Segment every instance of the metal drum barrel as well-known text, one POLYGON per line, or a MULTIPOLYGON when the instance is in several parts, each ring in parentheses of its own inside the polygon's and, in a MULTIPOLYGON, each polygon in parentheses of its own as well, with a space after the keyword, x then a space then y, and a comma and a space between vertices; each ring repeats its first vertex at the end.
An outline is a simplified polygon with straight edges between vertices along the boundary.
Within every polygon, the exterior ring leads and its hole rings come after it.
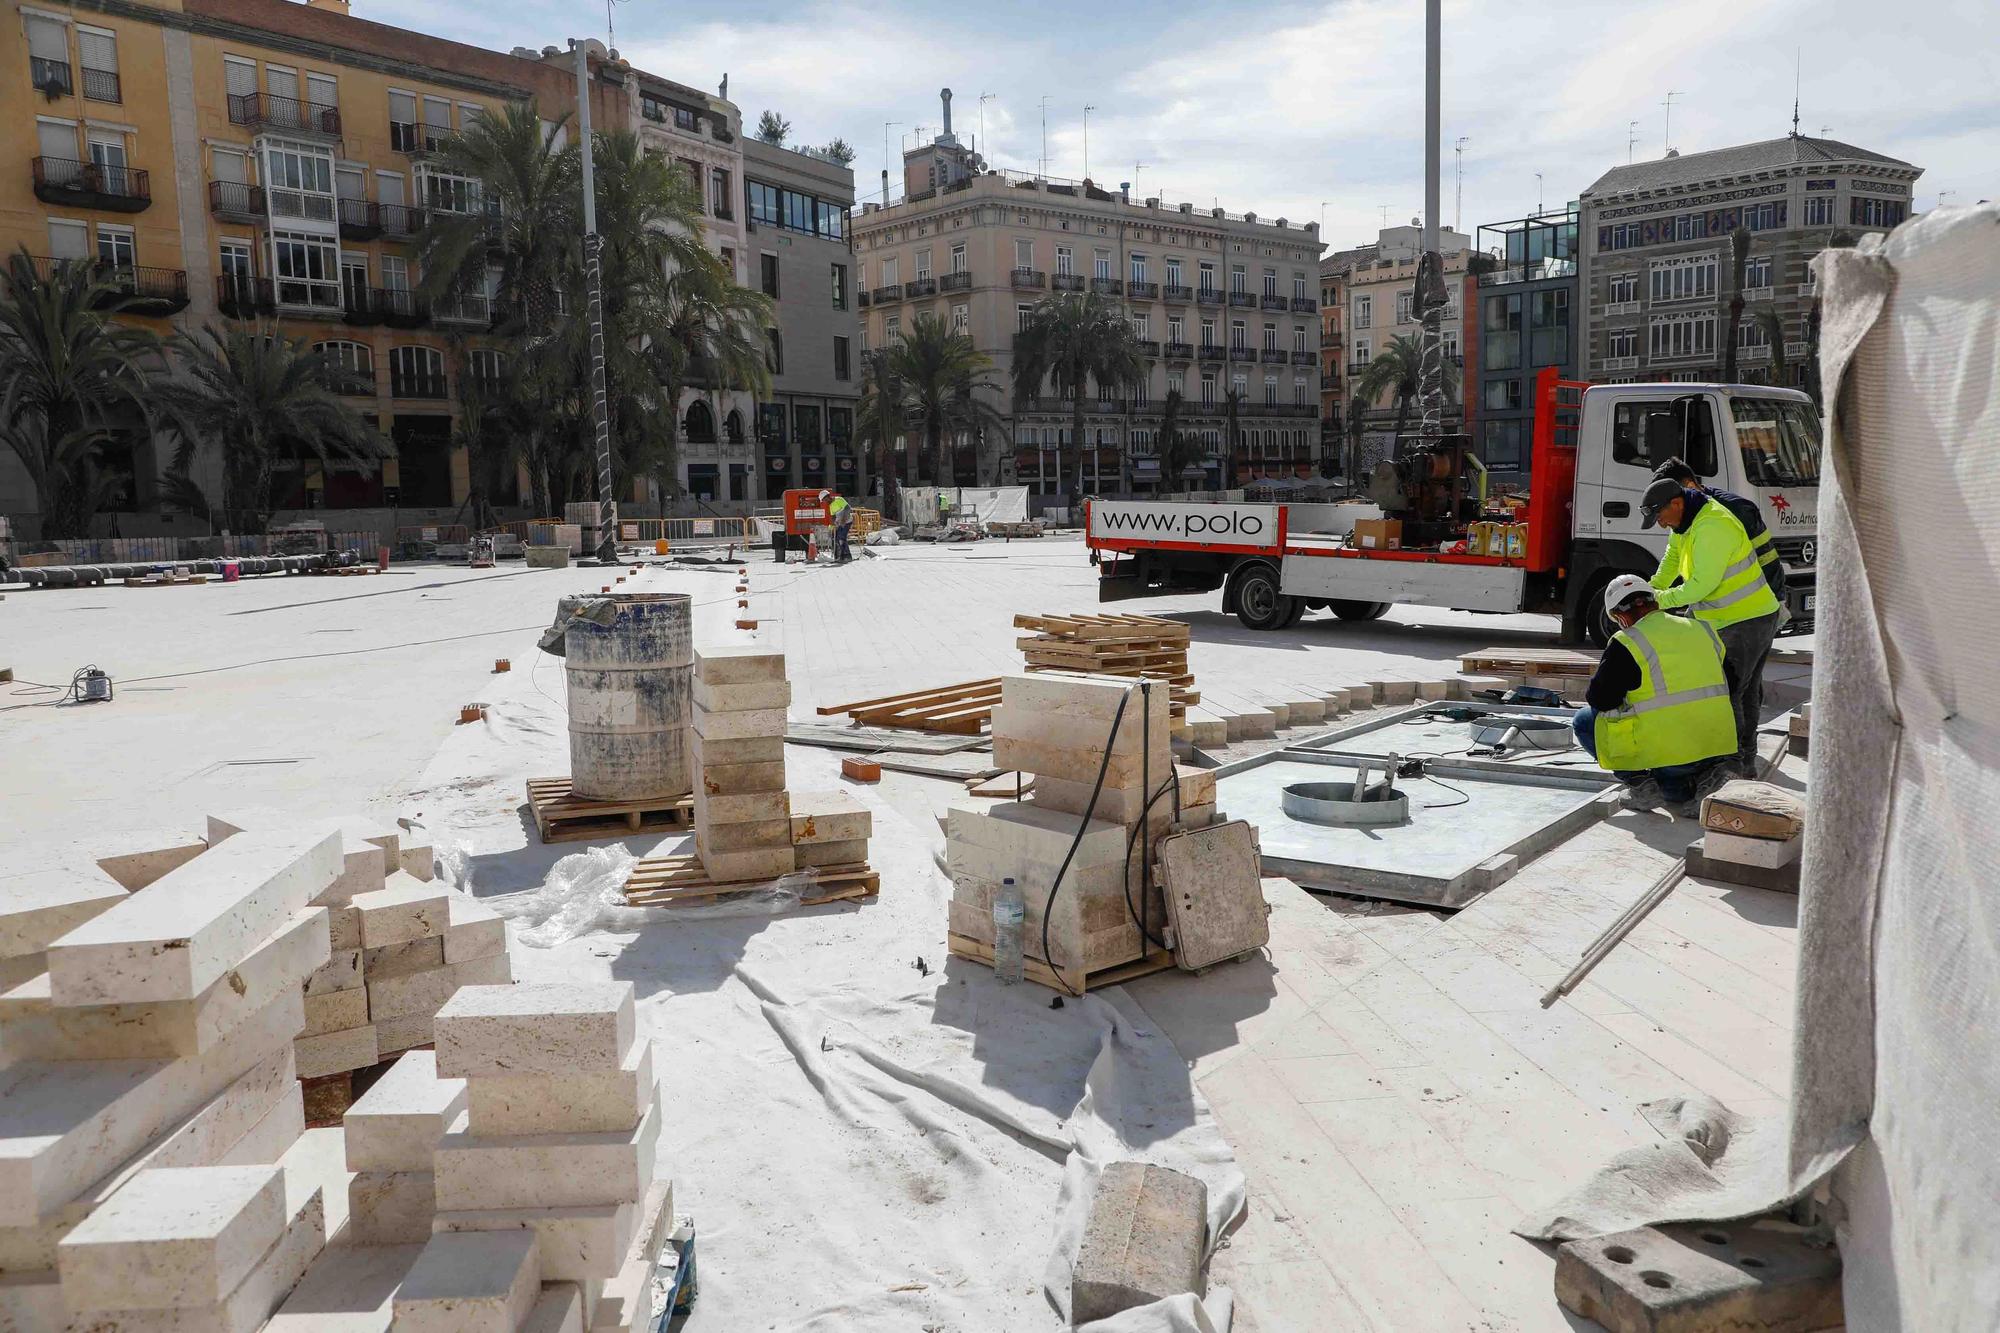
POLYGON ((682 795, 691 791, 691 768, 688 750, 692 712, 691 598, 685 594, 631 594, 562 598, 561 608, 566 614, 590 602, 608 601, 616 605, 616 616, 605 626, 581 619, 571 621, 564 638, 568 689, 572 795, 586 799, 635 800, 682 795))

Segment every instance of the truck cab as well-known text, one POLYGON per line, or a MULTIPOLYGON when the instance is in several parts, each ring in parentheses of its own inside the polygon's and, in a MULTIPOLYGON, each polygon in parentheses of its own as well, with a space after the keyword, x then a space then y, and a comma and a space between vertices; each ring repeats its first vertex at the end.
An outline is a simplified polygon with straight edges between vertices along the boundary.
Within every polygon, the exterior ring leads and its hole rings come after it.
POLYGON ((1571 545, 1564 611, 1565 629, 1602 644, 1609 635, 1599 607, 1603 585, 1620 573, 1652 574, 1666 546, 1666 531, 1642 527, 1640 500, 1658 466, 1677 456, 1689 463, 1704 487, 1733 492, 1757 503, 1787 572, 1786 602, 1793 630, 1808 628, 1816 612, 1816 518, 1821 439, 1819 418, 1809 396, 1797 390, 1755 385, 1657 383, 1587 386, 1581 393, 1571 545))

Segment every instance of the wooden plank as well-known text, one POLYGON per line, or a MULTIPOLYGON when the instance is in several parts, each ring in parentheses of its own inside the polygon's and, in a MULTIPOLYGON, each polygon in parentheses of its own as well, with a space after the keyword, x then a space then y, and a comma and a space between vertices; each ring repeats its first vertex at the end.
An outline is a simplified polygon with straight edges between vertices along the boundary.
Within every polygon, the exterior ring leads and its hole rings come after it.
MULTIPOLYGON (((635 906, 677 906, 700 905, 767 888, 773 882, 767 879, 720 882, 711 879, 696 855, 646 857, 635 863, 623 890, 628 903, 635 906)), ((810 906, 827 902, 872 898, 879 893, 879 875, 863 862, 819 867, 812 883, 801 887, 800 906, 810 906)))
POLYGON ((823 706, 816 709, 818 715, 827 716, 853 712, 858 710, 888 707, 914 701, 925 701, 952 697, 958 694, 972 693, 985 688, 998 688, 1002 680, 998 677, 961 684, 908 692, 901 694, 837 705, 823 706))
MULTIPOLYGON (((1174 966, 1170 952, 1156 949, 1139 959, 1089 972, 1074 968, 1051 969, 1040 960, 1030 957, 1023 958, 1023 977, 1046 987, 1070 994, 1079 994, 1145 976, 1174 966)), ((948 933, 948 948, 953 955, 992 966, 993 954, 990 945, 956 933, 948 933)))

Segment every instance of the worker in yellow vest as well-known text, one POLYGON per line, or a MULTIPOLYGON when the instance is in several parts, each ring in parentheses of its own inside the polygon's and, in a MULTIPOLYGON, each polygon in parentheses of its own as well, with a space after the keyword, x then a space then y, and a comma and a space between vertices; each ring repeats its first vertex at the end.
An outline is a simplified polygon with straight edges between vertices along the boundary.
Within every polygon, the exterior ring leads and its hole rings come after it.
POLYGON ((1657 479, 1649 486, 1642 500, 1642 522, 1645 527, 1664 526, 1669 530, 1668 546, 1651 581, 1661 610, 1684 610, 1714 629, 1721 638, 1736 721, 1737 749, 1734 765, 1738 776, 1754 776, 1756 731, 1761 721, 1763 667, 1783 617, 1746 528, 1725 505, 1697 490, 1688 490, 1672 479, 1657 479))
POLYGON ((1660 608, 1660 595, 1644 578, 1627 574, 1614 579, 1605 593, 1605 611, 1620 627, 1602 657, 1573 725, 1580 746, 1629 785, 1624 804, 1633 809, 1650 809, 1669 802, 1686 806, 1683 813, 1694 816, 1698 800, 1728 779, 1737 749, 1737 727, 1720 635, 1705 621, 1670 614, 1660 608))
POLYGON ((849 545, 849 539, 854 517, 853 508, 845 498, 829 490, 821 490, 820 497, 833 528, 835 563, 844 563, 852 559, 849 545))

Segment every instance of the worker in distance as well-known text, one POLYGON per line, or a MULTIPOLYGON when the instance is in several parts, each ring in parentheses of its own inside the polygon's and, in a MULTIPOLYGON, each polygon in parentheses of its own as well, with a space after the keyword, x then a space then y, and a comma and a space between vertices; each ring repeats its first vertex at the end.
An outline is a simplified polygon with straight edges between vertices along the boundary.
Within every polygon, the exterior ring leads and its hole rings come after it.
POLYGON ((836 564, 848 562, 852 557, 849 543, 854 517, 853 507, 845 498, 828 489, 822 489, 818 496, 832 523, 834 543, 834 560, 836 564))
POLYGON ((1754 777, 1756 730, 1761 721, 1762 678, 1766 659, 1782 620, 1781 607, 1746 528, 1725 502, 1668 477, 1654 480, 1642 497, 1642 525, 1668 528, 1668 543, 1658 568, 1649 581, 1661 611, 1683 610, 1716 631, 1722 644, 1736 731, 1735 776, 1754 777))
POLYGON ((1699 801, 1731 777, 1738 746, 1737 725, 1720 633, 1705 620, 1667 613, 1660 593, 1643 577, 1623 574, 1611 582, 1605 592, 1604 611, 1619 627, 1601 658, 1572 724, 1579 744, 1602 766, 1628 784, 1624 802, 1628 809, 1647 810, 1673 803, 1689 818, 1698 814, 1699 801))

